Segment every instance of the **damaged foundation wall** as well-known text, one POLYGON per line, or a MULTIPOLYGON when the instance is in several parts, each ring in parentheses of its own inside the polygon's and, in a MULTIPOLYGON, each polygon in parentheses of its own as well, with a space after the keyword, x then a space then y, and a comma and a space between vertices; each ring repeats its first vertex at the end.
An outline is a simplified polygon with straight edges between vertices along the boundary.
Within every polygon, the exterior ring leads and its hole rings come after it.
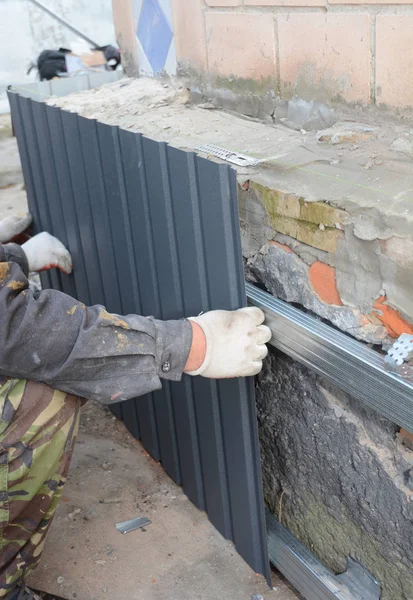
POLYGON ((346 211, 324 202, 306 202, 303 198, 247 180, 239 189, 241 226, 244 252, 251 281, 262 283, 269 292, 286 301, 298 304, 327 320, 340 329, 363 341, 387 347, 403 333, 413 333, 413 211, 396 217, 377 210, 363 211, 346 211))
MULTIPOLYGON (((299 539, 336 573, 345 571, 347 556, 356 557, 382 584, 382 600, 413 600, 413 444, 409 449, 409 435, 296 362, 281 353, 272 352, 257 383, 257 398, 265 499, 268 507, 299 539)), ((247 279, 260 285, 279 298, 299 306, 362 341, 386 348, 403 332, 413 333, 413 229, 408 221, 398 223, 383 212, 363 213, 334 207, 324 202, 307 202, 301 198, 250 180, 240 184, 239 193, 242 238, 247 279)))
POLYGON ((360 561, 382 583, 381 600, 411 600, 413 595, 413 451, 403 444, 403 436, 397 433, 397 428, 361 405, 301 365, 280 353, 271 352, 259 377, 256 391, 262 459, 265 500, 271 511, 310 549, 336 573, 346 571, 346 559, 349 555, 360 561))

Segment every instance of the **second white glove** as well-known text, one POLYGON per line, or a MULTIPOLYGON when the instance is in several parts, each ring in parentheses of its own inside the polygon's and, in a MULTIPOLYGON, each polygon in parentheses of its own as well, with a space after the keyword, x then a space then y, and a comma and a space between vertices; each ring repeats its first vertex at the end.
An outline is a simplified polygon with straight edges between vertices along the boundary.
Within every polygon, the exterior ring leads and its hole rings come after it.
POLYGON ((189 319, 201 327, 205 335, 206 341, 206 355, 203 363, 197 371, 189 372, 188 375, 200 375, 213 379, 253 376, 259 373, 262 368, 262 362, 268 353, 266 344, 271 338, 271 330, 263 324, 266 315, 259 308, 253 307, 231 311, 210 311, 200 316, 189 319))
POLYGON ((0 221, 0 243, 5 243, 9 242, 16 236, 20 234, 25 231, 32 221, 32 217, 30 213, 23 216, 13 215, 6 218, 0 221))
POLYGON ((38 272, 55 267, 60 269, 67 274, 71 273, 72 269, 72 260, 69 252, 65 247, 58 239, 46 232, 43 232, 36 235, 21 246, 26 255, 29 266, 29 271, 34 271, 38 272))

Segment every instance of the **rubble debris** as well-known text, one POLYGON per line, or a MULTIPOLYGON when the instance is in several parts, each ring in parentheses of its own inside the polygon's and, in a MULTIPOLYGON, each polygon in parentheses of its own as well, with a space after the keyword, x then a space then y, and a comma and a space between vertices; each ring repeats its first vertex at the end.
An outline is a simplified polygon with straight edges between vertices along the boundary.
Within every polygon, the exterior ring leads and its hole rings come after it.
POLYGON ((75 508, 72 512, 68 514, 68 518, 72 520, 73 520, 75 516, 81 513, 81 509, 79 508, 75 508))
POLYGON ((397 152, 405 154, 409 156, 413 156, 413 139, 399 137, 395 140, 391 146, 392 149, 397 152))
POLYGON ((358 123, 347 124, 345 123, 338 123, 328 129, 317 132, 317 140, 320 142, 326 142, 334 145, 348 143, 353 145, 353 146, 359 142, 363 142, 377 137, 378 131, 378 127, 372 127, 358 123))

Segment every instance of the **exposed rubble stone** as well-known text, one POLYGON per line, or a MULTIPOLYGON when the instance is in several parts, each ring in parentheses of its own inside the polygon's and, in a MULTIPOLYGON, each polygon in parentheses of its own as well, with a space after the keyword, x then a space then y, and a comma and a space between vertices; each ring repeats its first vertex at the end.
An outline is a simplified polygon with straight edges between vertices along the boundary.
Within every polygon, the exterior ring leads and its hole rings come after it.
POLYGON ((262 283, 270 293, 288 302, 299 304, 323 318, 329 321, 342 330, 350 333, 357 338, 372 343, 383 343, 388 336, 388 331, 379 320, 369 320, 360 310, 336 303, 340 301, 335 283, 335 279, 329 270, 329 276, 320 281, 320 277, 310 277, 310 267, 288 247, 275 243, 270 243, 266 246, 261 251, 247 261, 247 269, 256 282, 262 283))
POLYGON ((395 236, 387 226, 379 227, 380 220, 358 214, 354 220, 349 213, 323 202, 307 202, 302 197, 265 186, 250 179, 247 186, 239 186, 239 197, 243 251, 256 277, 274 293, 278 294, 281 285, 279 277, 283 277, 281 298, 299 303, 349 333, 363 340, 388 346, 390 338, 398 337, 401 333, 411 333, 413 326, 413 239, 395 236), (287 265, 282 257, 282 252, 268 254, 269 243, 276 241, 285 249, 289 247, 296 255, 296 259, 287 265), (299 273, 312 284, 293 291, 299 273), (322 289, 321 283, 331 282, 328 289, 322 289), (321 272, 325 273, 317 282, 314 276, 321 272), (279 275, 281 267, 295 272, 285 271, 279 275), (277 285, 267 284, 278 278, 277 285), (283 261, 277 266, 277 260, 283 261), (379 300, 384 295, 386 300, 379 300))

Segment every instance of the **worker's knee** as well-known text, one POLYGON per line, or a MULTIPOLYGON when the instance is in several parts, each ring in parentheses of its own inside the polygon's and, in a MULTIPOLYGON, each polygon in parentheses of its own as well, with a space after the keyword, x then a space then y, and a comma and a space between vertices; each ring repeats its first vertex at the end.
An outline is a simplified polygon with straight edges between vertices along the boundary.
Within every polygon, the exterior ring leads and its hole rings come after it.
POLYGON ((81 402, 79 398, 51 388, 45 384, 23 380, 9 379, 0 386, 0 442, 2 449, 18 448, 22 446, 36 448, 49 444, 54 436, 58 436, 61 441, 66 440, 64 446, 71 445, 77 430, 80 406, 81 402))
POLYGON ((27 574, 38 564, 46 535, 62 493, 68 470, 79 423, 80 399, 42 384, 20 380, 9 380, 0 385, 0 496, 5 502, 1 505, 0 532, 0 598, 11 582, 20 578, 21 573, 27 574))

